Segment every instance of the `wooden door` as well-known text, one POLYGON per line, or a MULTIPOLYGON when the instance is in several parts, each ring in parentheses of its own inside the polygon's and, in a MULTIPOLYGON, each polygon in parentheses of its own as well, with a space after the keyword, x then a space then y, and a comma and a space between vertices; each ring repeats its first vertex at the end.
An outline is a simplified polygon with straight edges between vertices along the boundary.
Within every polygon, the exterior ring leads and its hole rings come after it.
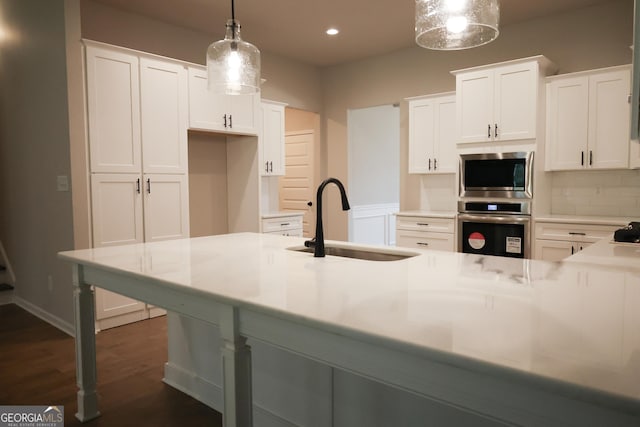
POLYGON ((315 221, 314 168, 314 145, 315 135, 313 131, 292 132, 287 133, 285 137, 285 175, 279 180, 279 202, 281 211, 291 210, 304 212, 303 219, 303 236, 312 238, 315 234, 315 221), (308 207, 310 201, 314 204, 308 207))

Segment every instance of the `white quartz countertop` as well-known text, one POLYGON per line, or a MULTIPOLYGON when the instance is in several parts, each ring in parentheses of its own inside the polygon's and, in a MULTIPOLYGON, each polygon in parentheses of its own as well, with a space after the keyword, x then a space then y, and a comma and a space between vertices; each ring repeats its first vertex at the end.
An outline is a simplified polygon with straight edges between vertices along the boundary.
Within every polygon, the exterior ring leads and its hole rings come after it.
MULTIPOLYGON (((123 271, 135 278, 145 278, 159 286, 176 288, 180 292, 212 297, 249 309, 305 323, 324 330, 369 340, 381 345, 415 349, 447 363, 471 369, 485 366, 507 377, 528 378, 535 384, 580 393, 596 393, 592 400, 600 401, 602 395, 640 410, 640 270, 622 265, 610 268, 572 262, 558 263, 426 250, 401 250, 419 255, 399 261, 376 262, 338 257, 314 258, 311 254, 287 250, 303 244, 303 238, 250 233, 234 234, 64 252, 60 253, 60 258, 85 265, 123 271)), ((344 243, 326 242, 330 244, 350 246, 344 243)))
POLYGON ((444 218, 455 219, 458 212, 452 211, 435 211, 413 210, 410 211, 401 211, 396 213, 395 215, 400 216, 423 217, 444 218))
POLYGON ((611 239, 602 239, 571 256, 566 259, 567 261, 595 265, 599 265, 620 268, 627 270, 640 270, 640 243, 631 243, 615 242, 611 239))
POLYGON ((551 214, 553 215, 545 215, 535 216, 534 219, 536 222, 557 223, 589 224, 594 225, 618 225, 621 227, 626 225, 633 220, 625 217, 616 217, 594 216, 561 215, 551 214))
POLYGON ((261 214, 261 218, 266 219, 285 217, 296 216, 300 216, 304 215, 304 212, 298 211, 279 211, 277 212, 270 212, 261 214))

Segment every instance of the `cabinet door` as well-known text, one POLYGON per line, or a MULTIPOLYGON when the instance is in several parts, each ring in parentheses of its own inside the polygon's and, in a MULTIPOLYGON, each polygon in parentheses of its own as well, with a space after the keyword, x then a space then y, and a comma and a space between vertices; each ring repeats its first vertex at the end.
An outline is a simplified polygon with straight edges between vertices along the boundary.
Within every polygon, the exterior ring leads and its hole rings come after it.
POLYGON ((207 84, 207 73, 205 68, 188 67, 189 113, 189 128, 198 130, 221 131, 225 131, 224 120, 225 122, 226 107, 224 104, 225 98, 216 98, 208 91, 207 84))
POLYGON ((93 232, 93 247, 99 247, 143 242, 143 217, 140 174, 91 174, 91 193, 93 232))
POLYGON ((629 164, 630 124, 630 106, 628 97, 630 93, 630 72, 625 70, 592 75, 589 79, 589 167, 594 168, 627 168, 629 164))
POLYGON ((262 175, 285 175, 285 144, 284 139, 285 115, 284 106, 268 103, 262 103, 262 132, 261 136, 262 152, 262 159, 260 168, 262 175))
POLYGON ((573 254, 576 250, 573 242, 569 241, 535 239, 535 248, 534 255, 535 259, 550 261, 560 261, 573 254))
POLYGON ((456 111, 455 96, 453 95, 437 99, 435 104, 436 116, 435 126, 434 155, 434 172, 439 173, 455 173, 457 168, 456 131, 456 111))
POLYGON ((408 173, 429 173, 433 160, 433 149, 435 134, 434 124, 435 118, 434 100, 431 99, 409 101, 409 135, 408 158, 408 173))
POLYGON ((258 131, 260 112, 260 100, 259 96, 253 95, 227 95, 228 113, 228 127, 227 131, 234 133, 246 134, 251 135, 256 135, 258 131))
POLYGON ((91 172, 110 172, 133 173, 139 172, 141 166, 139 78, 138 59, 135 55, 90 46, 86 47, 87 92, 91 172))
POLYGON ((181 174, 174 175, 164 174, 145 174, 144 179, 144 218, 145 238, 146 242, 189 237, 189 204, 187 175, 181 174))
POLYGON ((537 110, 537 100, 538 96, 537 85, 537 63, 527 63, 496 68, 494 78, 494 113, 493 134, 495 139, 503 141, 509 140, 532 139, 536 137, 537 110))
POLYGON ((479 71, 463 73, 456 76, 456 110, 458 143, 477 142, 483 142, 492 140, 493 136, 493 117, 494 75, 493 70, 483 70, 479 71))
POLYGON ((163 61, 141 58, 140 62, 141 74, 141 119, 143 158, 143 173, 187 173, 187 128, 188 112, 186 70, 182 65, 163 61))
POLYGON ((587 134, 589 115, 588 77, 583 76, 551 81, 547 86, 547 95, 546 170, 561 170, 582 169, 588 160, 587 143, 588 138, 587 134))

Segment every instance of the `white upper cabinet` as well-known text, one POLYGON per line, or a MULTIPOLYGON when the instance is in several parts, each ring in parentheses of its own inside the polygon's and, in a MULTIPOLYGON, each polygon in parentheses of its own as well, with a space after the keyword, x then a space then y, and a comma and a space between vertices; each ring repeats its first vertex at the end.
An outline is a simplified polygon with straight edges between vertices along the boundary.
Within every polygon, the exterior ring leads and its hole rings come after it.
POLYGON ((539 78, 554 68, 546 58, 540 56, 506 63, 452 72, 456 75, 457 143, 467 143, 532 139, 536 138, 539 78))
POLYGON ((261 104, 262 112, 262 131, 260 136, 261 140, 262 154, 261 163, 261 174, 264 176, 281 175, 285 175, 285 140, 284 136, 285 130, 285 104, 263 100, 261 104))
POLYGON ((188 109, 186 68, 180 64, 142 57, 140 61, 141 103, 141 123, 143 158, 143 173, 187 173, 187 131, 188 109))
POLYGON ((89 112, 90 168, 91 172, 114 172, 131 173, 140 171, 141 159, 139 65, 138 57, 132 54, 91 46, 86 46, 87 99, 89 112))
POLYGON ((444 173, 456 173, 456 106, 454 94, 442 94, 432 96, 409 99, 409 156, 408 161, 409 173, 423 174, 444 173))
POLYGON ((259 95, 234 95, 212 94, 207 87, 207 73, 205 67, 190 66, 188 70, 189 92, 189 128, 199 130, 211 131, 235 134, 257 135, 258 131, 260 108, 259 103, 260 99, 259 95))
POLYGON ((630 70, 628 65, 601 70, 577 73, 549 78, 547 85, 547 105, 546 170, 608 169, 625 168, 629 167, 630 91, 630 70))

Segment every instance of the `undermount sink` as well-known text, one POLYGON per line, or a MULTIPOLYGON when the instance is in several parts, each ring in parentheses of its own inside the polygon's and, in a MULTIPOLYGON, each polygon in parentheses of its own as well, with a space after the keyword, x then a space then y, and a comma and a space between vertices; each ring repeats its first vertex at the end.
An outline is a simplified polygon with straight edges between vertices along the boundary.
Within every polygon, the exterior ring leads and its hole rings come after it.
MULTIPOLYGON (((372 261, 395 261, 410 258, 418 255, 417 253, 400 251, 379 251, 346 247, 332 246, 325 246, 325 254, 331 256, 337 256, 372 261)), ((286 248, 289 250, 313 254, 315 250, 311 247, 298 246, 296 247, 286 248)))

